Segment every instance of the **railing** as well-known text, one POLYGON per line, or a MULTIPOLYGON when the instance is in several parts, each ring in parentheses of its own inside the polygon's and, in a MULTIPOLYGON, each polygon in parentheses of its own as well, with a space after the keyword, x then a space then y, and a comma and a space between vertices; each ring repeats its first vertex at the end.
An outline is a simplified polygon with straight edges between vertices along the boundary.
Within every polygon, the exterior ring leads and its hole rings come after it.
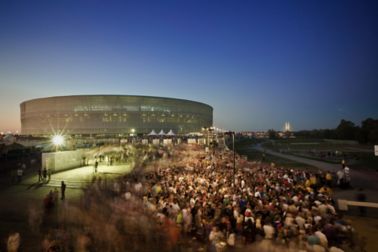
POLYGON ((356 201, 352 201, 340 199, 338 199, 337 202, 338 202, 338 206, 339 210, 344 211, 348 211, 348 206, 369 207, 374 208, 378 208, 378 203, 368 202, 356 201))

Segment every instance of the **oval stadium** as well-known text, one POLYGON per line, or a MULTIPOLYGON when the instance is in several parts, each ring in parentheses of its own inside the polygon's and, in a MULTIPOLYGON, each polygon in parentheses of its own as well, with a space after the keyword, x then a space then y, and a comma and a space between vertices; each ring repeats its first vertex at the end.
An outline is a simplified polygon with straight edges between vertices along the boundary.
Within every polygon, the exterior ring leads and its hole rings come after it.
POLYGON ((147 96, 121 95, 75 95, 73 96, 62 96, 41 98, 25 101, 20 104, 21 120, 21 133, 24 135, 39 135, 46 136, 54 134, 58 132, 68 135, 127 135, 131 133, 140 134, 147 134, 153 131, 158 133, 163 130, 166 133, 171 130, 176 134, 185 134, 191 132, 198 132, 204 127, 208 127, 212 126, 213 120, 213 108, 206 104, 189 100, 147 96))

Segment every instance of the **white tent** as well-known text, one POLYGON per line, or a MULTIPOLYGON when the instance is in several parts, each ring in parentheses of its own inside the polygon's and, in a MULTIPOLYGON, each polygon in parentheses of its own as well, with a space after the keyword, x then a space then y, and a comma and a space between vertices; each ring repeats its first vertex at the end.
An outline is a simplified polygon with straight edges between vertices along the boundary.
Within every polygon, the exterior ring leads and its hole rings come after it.
POLYGON ((154 130, 154 129, 147 135, 150 136, 156 136, 157 134, 154 130))
POLYGON ((163 130, 162 130, 157 134, 160 136, 165 136, 165 134, 163 130))
POLYGON ((170 131, 165 135, 170 136, 175 136, 175 134, 172 130, 171 128, 170 131))

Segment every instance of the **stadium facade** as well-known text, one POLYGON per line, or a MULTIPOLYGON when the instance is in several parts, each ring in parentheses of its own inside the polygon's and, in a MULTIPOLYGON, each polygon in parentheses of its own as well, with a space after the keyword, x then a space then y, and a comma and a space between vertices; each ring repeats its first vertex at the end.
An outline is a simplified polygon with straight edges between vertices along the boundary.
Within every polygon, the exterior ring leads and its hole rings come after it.
POLYGON ((47 136, 52 134, 61 133, 69 135, 129 135, 130 133, 141 134, 148 134, 153 130, 158 133, 162 130, 166 133, 171 130, 176 134, 185 134, 191 132, 198 132, 204 127, 208 127, 212 126, 213 120, 213 108, 206 104, 188 100, 169 98, 145 96, 121 95, 77 95, 73 96, 62 96, 42 98, 25 101, 20 104, 21 118, 21 133, 24 135, 43 135, 47 136))

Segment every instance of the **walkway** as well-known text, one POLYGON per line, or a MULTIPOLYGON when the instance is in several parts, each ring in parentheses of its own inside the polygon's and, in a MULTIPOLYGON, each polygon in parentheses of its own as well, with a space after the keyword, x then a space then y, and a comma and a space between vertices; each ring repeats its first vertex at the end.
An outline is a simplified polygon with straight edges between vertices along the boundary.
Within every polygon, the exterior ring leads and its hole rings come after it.
MULTIPOLYGON (((363 188, 367 196, 367 201, 378 202, 378 193, 377 195, 378 187, 378 173, 374 171, 369 170, 365 170, 361 171, 351 169, 352 186, 356 189, 337 192, 338 196, 347 199, 351 200, 355 200, 355 196, 358 188, 363 188)), ((320 161, 281 153, 264 148, 259 145, 255 145, 250 147, 260 152, 264 152, 268 154, 298 162, 319 168, 319 169, 328 171, 335 172, 341 169, 341 165, 327 163, 327 162, 320 161)))
MULTIPOLYGON (((25 179, 18 184, 14 184, 0 190, 0 238, 3 242, 11 230, 15 230, 20 231, 24 246, 35 245, 32 239, 35 239, 28 226, 28 215, 33 208, 42 207, 43 199, 54 187, 58 187, 60 192, 60 184, 63 179, 67 185, 65 205, 79 201, 82 194, 82 188, 92 180, 94 174, 94 170, 93 166, 86 166, 53 174, 49 183, 46 184, 38 183, 38 175, 33 175, 25 179)), ((113 166, 99 165, 97 175, 109 178, 113 178, 131 171, 132 165, 126 164, 124 165, 115 165, 113 166)), ((4 250, 4 243, 0 241, 0 251, 4 250)), ((30 249, 32 252, 34 249, 30 249)))
MULTIPOLYGON (((61 181, 65 181, 67 188, 76 188, 76 189, 85 187, 89 183, 91 182, 94 175, 94 166, 85 166, 60 172, 52 175, 49 183, 42 185, 52 187, 60 186, 61 181)), ((110 166, 104 165, 99 165, 96 175, 99 176, 110 178, 116 177, 131 171, 131 165, 127 164, 122 165, 114 165, 110 166)), ((32 187, 38 184, 38 179, 37 174, 25 180, 20 184, 26 185, 32 187)))

